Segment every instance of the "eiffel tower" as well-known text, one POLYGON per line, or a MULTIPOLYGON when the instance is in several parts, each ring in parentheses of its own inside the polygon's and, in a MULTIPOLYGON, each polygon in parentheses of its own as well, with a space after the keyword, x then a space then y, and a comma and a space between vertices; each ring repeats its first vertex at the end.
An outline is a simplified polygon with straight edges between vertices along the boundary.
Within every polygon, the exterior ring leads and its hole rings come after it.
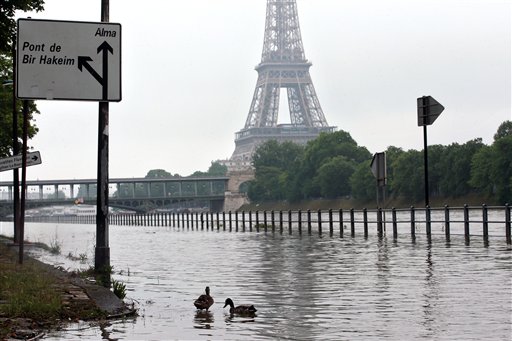
POLYGON ((306 59, 300 30, 296 0, 267 0, 267 10, 263 50, 260 64, 256 68, 258 78, 250 109, 244 128, 236 133, 235 144, 235 150, 230 160, 232 165, 243 168, 249 166, 254 152, 258 146, 268 140, 274 139, 280 142, 289 141, 302 144, 317 137, 322 132, 333 132, 335 128, 328 125, 316 94, 309 71, 312 64, 306 59), (281 88, 287 88, 288 104, 291 124, 278 124, 278 117, 281 88))

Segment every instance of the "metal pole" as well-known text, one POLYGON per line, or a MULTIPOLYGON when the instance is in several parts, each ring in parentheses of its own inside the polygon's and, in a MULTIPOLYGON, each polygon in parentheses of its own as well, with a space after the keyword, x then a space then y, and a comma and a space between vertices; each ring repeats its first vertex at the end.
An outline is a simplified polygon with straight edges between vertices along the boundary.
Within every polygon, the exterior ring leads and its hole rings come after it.
MULTIPOLYGON (((425 196, 425 207, 429 206, 430 205, 429 200, 429 186, 428 165, 428 158, 427 129, 427 125, 423 125, 424 141, 424 176, 425 196)), ((425 110, 429 110, 426 107, 425 110)))
POLYGON ((22 187, 20 204, 19 221, 19 264, 23 264, 24 242, 24 230, 25 208, 26 184, 26 172, 27 156, 28 122, 28 101, 24 99, 23 104, 23 130, 22 171, 22 176, 21 187, 22 187))
MULTIPOLYGON (((16 76, 15 78, 17 64, 16 63, 17 56, 16 55, 16 37, 13 38, 12 53, 13 70, 12 97, 12 110, 13 118, 12 116, 13 140, 13 156, 19 155, 18 134, 18 119, 17 104, 15 92, 16 86, 16 76)), ((14 242, 15 244, 19 243, 20 237, 20 232, 19 228, 20 224, 20 204, 19 200, 20 196, 19 187, 19 171, 16 167, 13 171, 13 219, 14 229, 13 233, 14 237, 14 242)))
MULTIPOLYGON (((98 157, 97 180, 97 203, 96 228, 95 271, 107 270, 110 266, 110 257, 108 215, 108 163, 109 157, 108 153, 109 149, 109 134, 108 130, 109 120, 109 102, 99 102, 98 146, 98 157)), ((101 0, 101 22, 109 22, 109 0, 101 0)))

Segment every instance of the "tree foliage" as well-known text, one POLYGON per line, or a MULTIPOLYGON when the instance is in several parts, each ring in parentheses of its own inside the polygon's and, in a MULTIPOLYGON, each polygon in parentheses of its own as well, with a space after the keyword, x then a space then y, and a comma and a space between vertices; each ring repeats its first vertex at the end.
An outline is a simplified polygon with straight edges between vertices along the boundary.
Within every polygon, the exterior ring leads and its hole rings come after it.
MULTIPOLYGON (((18 150, 21 150, 22 124, 23 124, 22 113, 22 101, 16 101, 16 116, 14 115, 13 104, 13 100, 12 81, 14 77, 13 73, 12 54, 12 46, 14 42, 14 36, 16 29, 15 12, 19 10, 24 11, 39 11, 43 10, 44 0, 10 0, 2 2, 0 13, 0 80, 1 84, 0 93, 0 157, 12 156, 15 144, 13 140, 13 118, 17 116, 17 133, 19 138, 16 142, 18 150)), ((36 106, 33 102, 29 102, 28 119, 29 119, 28 138, 30 139, 34 137, 38 130, 33 119, 34 114, 38 113, 36 106)))
POLYGON ((43 11, 44 0, 7 0, 2 2, 0 14, 0 54, 11 54, 11 47, 14 41, 13 36, 14 38, 16 32, 15 11, 43 11))
MULTIPOLYGON (((260 146, 254 156, 255 180, 250 184, 249 197, 253 201, 280 200, 298 201, 302 199, 348 197, 368 201, 376 199, 376 181, 370 169, 371 155, 366 148, 358 146, 348 133, 341 131, 332 134, 323 134, 303 147, 289 143, 281 144, 275 141, 270 141, 260 146)), ((493 145, 485 146, 479 137, 462 144, 454 143, 448 146, 438 145, 429 146, 429 183, 431 197, 455 198, 474 193, 502 204, 512 201, 512 124, 507 120, 498 128, 493 145)), ((424 197, 424 151, 406 150, 391 146, 386 149, 388 182, 386 187, 387 197, 401 198, 412 203, 422 201, 424 197)))

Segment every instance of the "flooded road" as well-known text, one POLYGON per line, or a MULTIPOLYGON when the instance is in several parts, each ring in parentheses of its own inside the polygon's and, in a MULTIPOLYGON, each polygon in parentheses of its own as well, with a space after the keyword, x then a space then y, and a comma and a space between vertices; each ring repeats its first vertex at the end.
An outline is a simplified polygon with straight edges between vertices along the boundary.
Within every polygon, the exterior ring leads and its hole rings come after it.
MULTIPOLYGON (((512 281, 512 249, 506 245, 503 237, 491 237, 488 247, 477 238, 468 246, 464 245, 464 236, 454 236, 448 245, 441 234, 434 237, 430 245, 422 235, 413 244, 407 235, 395 241, 388 237, 380 240, 372 234, 368 239, 311 235, 210 231, 195 231, 166 227, 110 226, 111 263, 115 273, 113 278, 126 284, 129 298, 137 303, 140 309, 138 318, 112 322, 105 326, 96 326, 86 323, 72 324, 65 330, 49 334, 46 340, 93 339, 141 339, 146 340, 179 339, 271 340, 275 339, 308 340, 511 340, 512 281), (231 316, 223 303, 229 296, 236 304, 253 303, 258 310, 253 318, 231 316), (198 313, 192 303, 208 285, 215 302, 208 313, 198 313)), ((46 262, 60 265, 68 269, 90 267, 94 259, 95 225, 38 224, 32 223, 26 225, 26 237, 31 241, 61 244, 61 256, 54 256, 38 251, 36 256, 46 262), (75 256, 87 254, 87 265, 65 257, 70 253, 75 256)), ((0 223, 0 234, 12 235, 12 224, 0 223)))

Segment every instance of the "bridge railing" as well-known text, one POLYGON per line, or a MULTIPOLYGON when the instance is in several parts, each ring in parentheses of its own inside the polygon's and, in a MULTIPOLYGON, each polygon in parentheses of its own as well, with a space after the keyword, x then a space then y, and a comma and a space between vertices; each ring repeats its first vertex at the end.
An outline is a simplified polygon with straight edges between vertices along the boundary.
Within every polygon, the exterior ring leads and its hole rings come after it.
MULTIPOLYGON (((247 211, 225 212, 189 212, 173 213, 167 212, 143 214, 110 214, 109 219, 111 225, 128 226, 162 226, 180 229, 240 232, 268 232, 284 234, 322 234, 327 233, 331 236, 350 237, 376 235, 380 238, 388 234, 395 240, 401 235, 408 235, 414 242, 418 236, 425 237, 430 244, 433 236, 443 236, 448 243, 452 236, 464 236, 465 243, 469 244, 471 239, 478 236, 483 239, 484 243, 489 243, 490 237, 505 238, 507 244, 512 244, 511 229, 511 208, 508 204, 504 206, 474 206, 429 208, 376 209, 350 210, 337 209, 310 211, 247 211)), ((95 224, 95 216, 54 216, 52 217, 27 217, 26 222, 78 223, 83 224, 95 224)))

